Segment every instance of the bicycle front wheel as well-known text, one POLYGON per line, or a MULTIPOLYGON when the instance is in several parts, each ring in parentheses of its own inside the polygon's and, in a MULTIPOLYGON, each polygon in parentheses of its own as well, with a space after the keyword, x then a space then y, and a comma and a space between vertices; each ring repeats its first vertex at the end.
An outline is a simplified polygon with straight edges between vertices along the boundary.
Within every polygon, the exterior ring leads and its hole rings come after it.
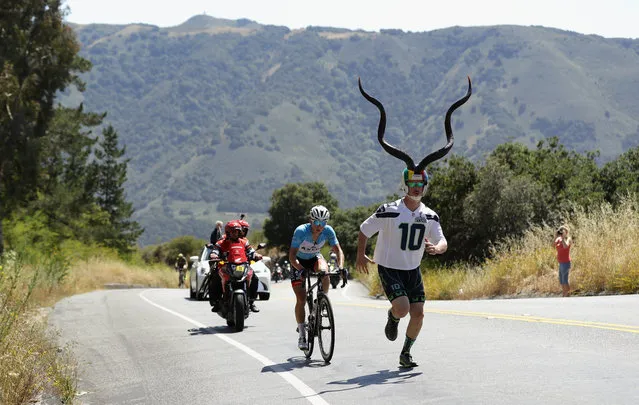
POLYGON ((308 317, 308 321, 306 325, 307 331, 307 339, 308 349, 303 351, 307 359, 310 359, 314 349, 314 344, 316 328, 316 321, 315 316, 311 315, 308 317))
POLYGON ((326 295, 321 295, 318 300, 317 313, 316 319, 317 325, 317 334, 320 351, 325 362, 329 363, 333 357, 335 338, 335 325, 332 307, 330 301, 326 295))

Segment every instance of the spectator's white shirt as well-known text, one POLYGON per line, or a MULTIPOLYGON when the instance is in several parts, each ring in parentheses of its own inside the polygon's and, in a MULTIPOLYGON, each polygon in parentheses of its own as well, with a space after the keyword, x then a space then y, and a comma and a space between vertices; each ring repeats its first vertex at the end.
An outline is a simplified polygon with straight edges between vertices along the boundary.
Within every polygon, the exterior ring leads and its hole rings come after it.
POLYGON ((374 261, 378 264, 388 268, 400 270, 411 270, 419 267, 425 248, 425 239, 434 244, 445 238, 442 231, 437 214, 422 203, 415 211, 410 211, 401 198, 399 200, 384 204, 372 215, 360 225, 361 232, 369 238, 379 231, 374 254, 374 261))

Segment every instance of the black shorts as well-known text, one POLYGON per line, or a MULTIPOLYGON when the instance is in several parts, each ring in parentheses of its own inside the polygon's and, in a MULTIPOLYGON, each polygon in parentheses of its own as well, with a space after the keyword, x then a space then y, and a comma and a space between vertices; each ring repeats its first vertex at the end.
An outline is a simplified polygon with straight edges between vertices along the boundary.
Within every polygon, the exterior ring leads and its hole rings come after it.
POLYGON ((303 283, 304 277, 304 270, 314 271, 316 262, 320 256, 319 254, 314 257, 310 259, 304 259, 297 257, 297 259, 302 266, 303 266, 303 270, 298 270, 292 267, 291 270, 291 282, 293 286, 299 285, 303 283))
POLYGON ((403 296, 407 296, 410 303, 425 302, 426 298, 425 296, 424 287, 419 267, 412 270, 397 270, 378 265, 378 272, 383 288, 388 299, 391 303, 396 298, 403 296))

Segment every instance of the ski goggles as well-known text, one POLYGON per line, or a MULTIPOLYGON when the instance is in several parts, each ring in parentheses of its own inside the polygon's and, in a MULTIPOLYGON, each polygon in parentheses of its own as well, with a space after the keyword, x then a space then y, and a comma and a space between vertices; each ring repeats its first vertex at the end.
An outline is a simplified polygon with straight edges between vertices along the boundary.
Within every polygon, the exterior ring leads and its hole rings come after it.
POLYGON ((313 219, 313 224, 316 226, 322 226, 322 227, 326 226, 327 222, 328 221, 314 220, 313 219))

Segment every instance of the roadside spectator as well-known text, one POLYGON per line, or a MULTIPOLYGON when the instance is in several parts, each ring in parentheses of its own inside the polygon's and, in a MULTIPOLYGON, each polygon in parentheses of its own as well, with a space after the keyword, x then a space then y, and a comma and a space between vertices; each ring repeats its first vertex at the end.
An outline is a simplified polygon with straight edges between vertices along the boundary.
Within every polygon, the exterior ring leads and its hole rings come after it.
POLYGON ((216 221, 216 226, 212 232, 210 236, 210 242, 213 246, 216 242, 222 238, 223 232, 222 228, 223 226, 223 222, 221 221, 216 221))
POLYGON ((572 240, 569 236, 569 228, 563 224, 557 231, 557 235, 554 244, 557 251, 557 258, 559 265, 559 279, 562 289, 562 293, 564 297, 568 296, 570 292, 569 280, 569 272, 571 268, 571 264, 570 249, 572 244, 572 240))

